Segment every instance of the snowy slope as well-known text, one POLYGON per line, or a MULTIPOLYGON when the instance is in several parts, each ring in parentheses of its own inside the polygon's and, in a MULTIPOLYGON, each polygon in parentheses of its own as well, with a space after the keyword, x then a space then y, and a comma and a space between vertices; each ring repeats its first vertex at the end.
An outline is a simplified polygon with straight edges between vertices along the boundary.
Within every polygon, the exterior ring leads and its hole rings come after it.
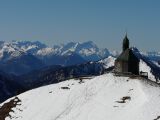
POLYGON ((151 80, 156 81, 156 79, 152 72, 152 71, 151 67, 146 64, 143 60, 140 60, 139 68, 141 68, 138 70, 145 72, 149 73, 148 74, 148 78, 151 80))
POLYGON ((146 57, 136 48, 132 48, 132 49, 134 53, 140 60, 140 67, 139 65, 140 69, 139 70, 143 72, 147 72, 148 74, 149 79, 152 79, 150 80, 155 81, 160 82, 160 67, 159 66, 154 63, 156 62, 154 62, 150 59, 146 57))
POLYGON ((15 112, 10 112, 10 117, 6 117, 6 120, 67 120, 158 120, 160 113, 159 109, 160 103, 160 95, 159 97, 160 90, 159 86, 153 83, 148 84, 145 80, 135 79, 131 79, 127 77, 116 77, 111 74, 107 74, 99 76, 90 79, 86 79, 81 82, 78 80, 71 80, 52 85, 43 87, 29 91, 18 96, 18 98, 13 98, 8 100, 4 103, 0 105, 1 106, 0 111, 0 117, 3 118, 2 113, 6 105, 9 109, 9 105, 14 106, 10 108, 15 112), (6 104, 10 102, 10 104, 6 104))
POLYGON ((113 67, 115 62, 116 58, 115 58, 111 56, 108 57, 99 61, 99 64, 100 62, 103 66, 103 67, 107 69, 108 68, 113 67))

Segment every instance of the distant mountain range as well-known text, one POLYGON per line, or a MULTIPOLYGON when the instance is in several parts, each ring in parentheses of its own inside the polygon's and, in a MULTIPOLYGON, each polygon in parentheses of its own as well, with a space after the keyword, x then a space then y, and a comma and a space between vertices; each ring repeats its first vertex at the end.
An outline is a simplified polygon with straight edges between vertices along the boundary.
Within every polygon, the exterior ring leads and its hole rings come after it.
POLYGON ((49 47, 37 41, 38 42, 22 41, 17 41, 7 42, 1 41, 0 44, 0 70, 1 70, 5 72, 13 74, 18 75, 24 74, 33 70, 36 70, 47 66, 54 65, 68 66, 73 65, 81 64, 90 61, 97 61, 103 58, 105 58, 112 54, 106 49, 101 49, 99 48, 92 42, 91 41, 83 43, 75 43, 71 42, 67 44, 63 45, 54 45, 53 47, 49 47))
MULTIPOLYGON (((54 65, 68 66, 80 64, 85 63, 91 61, 98 61, 102 59, 106 58, 109 56, 114 56, 114 57, 118 56, 120 52, 116 51, 110 51, 106 48, 102 49, 97 46, 96 44, 91 41, 80 43, 70 42, 66 44, 57 45, 53 45, 53 47, 49 47, 46 45, 38 41, 34 42, 28 41, 19 41, 13 40, 15 41, 8 42, 0 41, 0 70, 11 74, 17 75, 21 75, 27 73, 31 71, 40 69, 47 66, 54 65)), ((143 55, 154 61, 158 62, 160 59, 160 53, 158 52, 143 52, 143 55)))

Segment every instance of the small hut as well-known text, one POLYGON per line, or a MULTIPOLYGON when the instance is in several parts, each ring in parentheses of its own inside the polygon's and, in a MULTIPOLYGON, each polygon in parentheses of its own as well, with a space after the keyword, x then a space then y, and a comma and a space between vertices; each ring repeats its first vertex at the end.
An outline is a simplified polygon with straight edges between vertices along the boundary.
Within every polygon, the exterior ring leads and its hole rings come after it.
POLYGON ((139 60, 133 52, 131 48, 129 48, 129 40, 127 36, 128 35, 126 35, 123 41, 123 51, 120 55, 115 61, 115 72, 118 73, 130 73, 135 75, 139 75, 139 60))

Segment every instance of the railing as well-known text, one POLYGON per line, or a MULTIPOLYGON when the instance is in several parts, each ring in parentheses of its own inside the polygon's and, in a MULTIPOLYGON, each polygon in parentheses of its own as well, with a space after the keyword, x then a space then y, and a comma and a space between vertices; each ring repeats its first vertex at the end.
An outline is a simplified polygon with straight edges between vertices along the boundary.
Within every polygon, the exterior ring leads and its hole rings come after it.
POLYGON ((113 72, 116 76, 120 76, 133 77, 142 77, 148 79, 148 73, 146 72, 142 72, 142 71, 138 74, 140 75, 136 75, 130 72, 117 72, 113 71, 113 72))
POLYGON ((140 76, 143 77, 148 78, 148 74, 149 73, 145 72, 140 71, 140 76))

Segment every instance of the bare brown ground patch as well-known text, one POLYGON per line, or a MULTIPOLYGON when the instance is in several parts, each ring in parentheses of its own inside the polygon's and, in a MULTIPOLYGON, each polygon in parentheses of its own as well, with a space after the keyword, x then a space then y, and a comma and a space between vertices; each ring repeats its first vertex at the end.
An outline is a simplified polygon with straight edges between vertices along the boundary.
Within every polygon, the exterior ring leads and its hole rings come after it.
POLYGON ((15 97, 15 98, 4 104, 2 104, 4 105, 0 107, 0 120, 5 120, 6 116, 7 117, 13 118, 12 117, 9 113, 11 112, 15 112, 11 109, 14 108, 19 105, 21 105, 21 100, 17 97, 15 97))
POLYGON ((131 100, 131 97, 129 96, 124 96, 126 97, 122 97, 120 101, 115 101, 118 103, 126 103, 127 100, 131 100))

